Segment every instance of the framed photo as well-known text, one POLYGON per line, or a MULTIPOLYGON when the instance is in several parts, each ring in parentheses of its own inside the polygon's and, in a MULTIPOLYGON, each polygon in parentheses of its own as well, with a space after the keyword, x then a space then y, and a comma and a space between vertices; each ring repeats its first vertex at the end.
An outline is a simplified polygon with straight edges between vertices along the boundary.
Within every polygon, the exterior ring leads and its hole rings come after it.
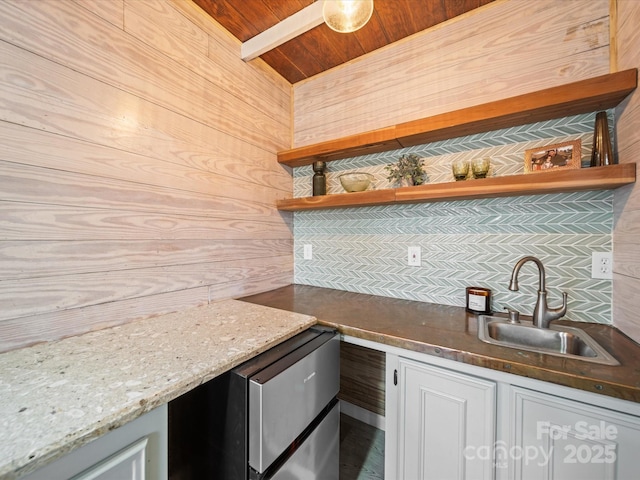
POLYGON ((525 173, 551 172, 560 169, 576 169, 581 167, 581 140, 576 140, 567 142, 543 146, 525 151, 525 162, 524 169, 525 173))

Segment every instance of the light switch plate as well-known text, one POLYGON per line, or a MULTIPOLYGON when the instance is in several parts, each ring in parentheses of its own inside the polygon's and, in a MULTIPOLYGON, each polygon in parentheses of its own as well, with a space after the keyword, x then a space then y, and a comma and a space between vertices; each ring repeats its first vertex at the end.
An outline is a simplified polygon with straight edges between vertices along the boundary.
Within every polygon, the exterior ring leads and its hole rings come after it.
POLYGON ((303 257, 306 260, 311 260, 313 256, 312 251, 312 245, 310 244, 304 244, 303 257))
POLYGON ((592 252, 592 279, 612 279, 613 260, 612 256, 612 252, 592 252))

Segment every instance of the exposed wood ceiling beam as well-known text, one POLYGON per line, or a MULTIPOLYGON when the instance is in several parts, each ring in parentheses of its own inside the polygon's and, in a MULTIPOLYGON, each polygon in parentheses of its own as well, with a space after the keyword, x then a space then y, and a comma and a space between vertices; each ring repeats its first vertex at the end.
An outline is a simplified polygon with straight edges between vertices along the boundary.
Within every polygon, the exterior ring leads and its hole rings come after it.
MULTIPOLYGON (((248 42, 237 55, 247 59, 258 56, 291 84, 296 83, 355 59, 361 56, 487 4, 496 0, 374 0, 375 8, 370 21, 361 29, 351 34, 337 33, 321 22, 321 0, 243 0, 179 0, 194 2, 241 42, 248 42), (316 20, 309 25, 307 20, 291 19, 293 33, 281 38, 282 44, 260 54, 264 47, 260 34, 302 10, 309 7, 318 9, 310 16, 316 20)), ((278 43, 268 39, 264 44, 270 44, 269 48, 278 43)), ((282 34, 272 36, 280 38, 282 34)))
POLYGON ((323 22, 322 9, 322 1, 317 1, 294 14, 261 33, 244 42, 241 47, 241 56, 244 61, 248 61, 258 57, 265 53, 319 25, 323 22))

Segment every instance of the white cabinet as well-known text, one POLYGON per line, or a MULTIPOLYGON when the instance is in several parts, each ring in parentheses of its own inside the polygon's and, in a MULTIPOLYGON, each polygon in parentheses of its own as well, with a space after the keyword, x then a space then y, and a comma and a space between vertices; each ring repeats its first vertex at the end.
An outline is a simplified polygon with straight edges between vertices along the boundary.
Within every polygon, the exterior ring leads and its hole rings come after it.
POLYGON ((122 450, 75 476, 70 480, 145 480, 146 447, 148 442, 148 436, 143 438, 126 447, 122 450))
MULTIPOLYGON (((398 384, 397 413, 397 440, 391 444, 391 437, 386 444, 387 450, 397 448, 395 454, 397 459, 395 471, 386 471, 386 478, 413 480, 434 480, 493 479, 493 465, 490 453, 495 440, 496 383, 403 358, 396 358, 391 361, 388 356, 387 365, 393 369, 392 375, 398 384)), ((394 413, 388 411, 387 419, 394 413)))
POLYGON ((628 480, 640 477, 640 404, 493 370, 383 345, 386 356, 385 478, 401 480, 443 479, 550 480, 628 480))
POLYGON ((509 461, 510 471, 509 478, 520 480, 541 480, 545 479, 564 480, 580 479, 585 480, 623 480, 638 478, 640 470, 640 418, 600 407, 517 387, 510 387, 510 400, 514 414, 511 436, 510 449, 500 453, 509 461))
POLYGON ((167 405, 165 404, 77 449, 65 456, 21 479, 23 480, 166 480, 168 476, 168 428, 167 405))

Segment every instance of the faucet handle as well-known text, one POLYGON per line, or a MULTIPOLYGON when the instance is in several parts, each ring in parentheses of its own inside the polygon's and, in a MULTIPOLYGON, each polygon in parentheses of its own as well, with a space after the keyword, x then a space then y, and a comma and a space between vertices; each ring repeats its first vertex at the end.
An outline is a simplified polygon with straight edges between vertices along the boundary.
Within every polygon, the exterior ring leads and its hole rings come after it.
POLYGON ((507 310, 509 317, 509 322, 512 323, 520 323, 519 317, 519 313, 517 310, 509 308, 510 307, 504 307, 505 310, 507 310))

